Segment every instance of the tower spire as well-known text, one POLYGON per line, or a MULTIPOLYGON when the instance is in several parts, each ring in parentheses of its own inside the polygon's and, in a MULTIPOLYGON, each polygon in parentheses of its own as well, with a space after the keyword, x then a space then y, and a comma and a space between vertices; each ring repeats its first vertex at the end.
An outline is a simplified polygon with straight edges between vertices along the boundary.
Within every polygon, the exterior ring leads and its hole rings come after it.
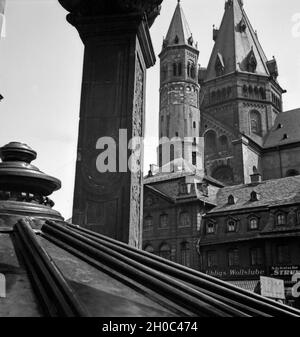
POLYGON ((180 6, 181 1, 177 0, 177 5, 170 25, 169 28, 166 38, 164 41, 164 47, 168 46, 181 45, 189 45, 194 47, 191 37, 192 37, 192 34, 184 13, 181 4, 180 6))

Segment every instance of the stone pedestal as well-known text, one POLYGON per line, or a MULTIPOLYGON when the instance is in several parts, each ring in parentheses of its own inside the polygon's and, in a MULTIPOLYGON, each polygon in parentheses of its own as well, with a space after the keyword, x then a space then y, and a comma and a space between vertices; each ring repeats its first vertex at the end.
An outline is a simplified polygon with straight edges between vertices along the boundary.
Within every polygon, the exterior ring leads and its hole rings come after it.
POLYGON ((145 91, 146 69, 155 64, 155 58, 149 32, 148 19, 154 20, 153 13, 158 11, 158 1, 146 1, 148 8, 136 6, 141 1, 125 2, 92 1, 90 9, 79 0, 74 8, 69 6, 69 0, 59 2, 68 10, 72 12, 67 18, 70 23, 76 27, 85 46, 79 131, 73 213, 73 223, 90 229, 137 247, 141 247, 142 219, 142 185, 143 149, 141 145, 140 151, 133 151, 128 148, 131 138, 144 136, 145 91), (107 163, 111 171, 116 167, 116 172, 100 172, 99 163, 108 149, 112 151, 107 163), (134 167, 134 173, 128 167, 128 159, 133 156, 129 166, 134 167), (103 139, 109 136, 113 139, 103 139), (102 146, 104 142, 109 146, 102 146))

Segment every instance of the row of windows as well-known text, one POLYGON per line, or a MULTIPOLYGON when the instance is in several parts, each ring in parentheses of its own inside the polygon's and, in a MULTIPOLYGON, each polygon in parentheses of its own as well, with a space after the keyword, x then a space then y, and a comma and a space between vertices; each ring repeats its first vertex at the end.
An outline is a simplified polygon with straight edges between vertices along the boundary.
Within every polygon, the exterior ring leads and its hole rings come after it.
POLYGON ((217 135, 215 131, 211 130, 207 132, 206 131, 204 140, 205 144, 205 155, 215 154, 218 152, 225 152, 229 151, 229 142, 227 136, 224 135, 220 136, 218 140, 217 139, 217 135))
MULTIPOLYGON (((226 223, 226 231, 229 233, 237 232, 238 230, 238 221, 233 219, 229 219, 226 223)), ((259 228, 259 219, 256 217, 250 217, 248 221, 248 229, 252 231, 253 230, 258 230, 259 228)), ((215 234, 216 232, 217 223, 211 221, 206 224, 206 234, 215 234)))
MULTIPOLYGON (((238 221, 234 219, 228 219, 226 223, 226 231, 230 233, 234 232, 238 232, 238 221)), ((253 216, 248 218, 248 229, 251 230, 259 230, 260 220, 258 217, 253 216)), ((276 225, 279 226, 286 226, 287 224, 287 215, 281 212, 277 214, 276 219, 276 225)), ((216 232, 217 223, 212 221, 209 221, 206 225, 206 234, 215 234, 216 232)), ((300 222, 300 211, 298 211, 298 222, 300 222)))
POLYGON ((211 103, 215 103, 229 98, 232 96, 232 89, 231 87, 227 87, 227 88, 220 89, 216 91, 211 92, 210 97, 210 101, 211 103))
POLYGON ((262 100, 266 100, 266 89, 262 87, 253 86, 249 85, 250 86, 244 85, 243 88, 243 94, 244 96, 256 99, 262 100))
MULTIPOLYGON (((172 254, 171 247, 167 243, 163 243, 159 248, 160 249, 156 252, 151 244, 147 244, 144 248, 145 251, 155 254, 163 258, 170 260, 172 259, 172 254)), ((182 242, 180 245, 180 262, 181 264, 189 267, 190 265, 190 246, 188 242, 182 242)), ((173 254, 176 254, 176 251, 173 250, 173 254)))
MULTIPOLYGON (((174 77, 177 77, 182 76, 183 72, 183 66, 182 62, 174 62, 172 65, 172 73, 174 77)), ((196 67, 194 63, 190 61, 187 64, 186 72, 188 77, 195 79, 196 77, 196 67)), ((162 67, 162 79, 163 81, 167 79, 168 71, 168 66, 167 64, 162 67)))
MULTIPOLYGON (((191 227, 192 223, 191 217, 190 213, 186 212, 181 212, 179 216, 179 227, 191 227)), ((170 224, 169 222, 169 218, 168 214, 164 213, 160 215, 159 219, 158 228, 163 229, 168 228, 170 224)), ((144 219, 144 223, 143 230, 145 231, 149 231, 153 230, 154 223, 154 219, 151 215, 147 215, 144 219)), ((202 218, 201 213, 197 213, 197 228, 199 231, 200 227, 202 218)), ((181 186, 185 185, 186 187, 186 184, 181 184, 181 186)))
MULTIPOLYGON (((264 265, 265 260, 263 248, 259 247, 254 247, 250 249, 250 266, 257 266, 264 265)), ((276 247, 276 258, 278 264, 289 264, 291 259, 290 254, 290 247, 287 245, 280 245, 276 247)), ((238 267, 241 265, 240 256, 240 252, 238 248, 233 248, 227 251, 227 265, 230 267, 238 267)), ((218 267, 219 263, 219 256, 217 251, 208 251, 206 255, 206 266, 209 268, 214 268, 218 267)))

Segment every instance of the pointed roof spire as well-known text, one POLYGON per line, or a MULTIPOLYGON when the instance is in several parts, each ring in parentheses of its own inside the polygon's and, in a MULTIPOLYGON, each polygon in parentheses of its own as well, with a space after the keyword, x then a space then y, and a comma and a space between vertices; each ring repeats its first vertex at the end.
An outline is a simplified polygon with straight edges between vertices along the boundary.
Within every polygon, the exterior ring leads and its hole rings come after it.
POLYGON ((214 35, 215 45, 209 62, 206 81, 216 77, 216 63, 220 53, 224 61, 224 75, 238 71, 239 72, 252 72, 263 75, 270 76, 270 73, 268 67, 268 61, 251 24, 244 9, 243 0, 227 0, 225 4, 225 11, 219 31, 214 28, 214 35), (252 64, 248 64, 250 60, 252 64))
POLYGON ((184 13, 180 3, 180 0, 178 0, 178 1, 172 20, 166 37, 164 41, 164 47, 168 46, 179 45, 187 45, 191 46, 195 48, 194 43, 193 37, 184 13))

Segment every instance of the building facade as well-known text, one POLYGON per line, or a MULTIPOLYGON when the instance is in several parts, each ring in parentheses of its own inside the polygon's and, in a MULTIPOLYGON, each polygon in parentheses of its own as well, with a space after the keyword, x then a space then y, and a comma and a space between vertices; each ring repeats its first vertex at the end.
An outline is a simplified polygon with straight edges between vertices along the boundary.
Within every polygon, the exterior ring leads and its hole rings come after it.
POLYGON ((194 269, 199 270, 200 266, 200 262, 199 255, 196 248, 199 239, 202 217, 207 212, 215 206, 214 202, 217 192, 222 185, 208 177, 204 177, 196 173, 179 172, 170 174, 161 174, 145 179, 144 204, 143 249, 147 251, 194 269))
POLYGON ((208 274, 247 288, 254 291, 257 286, 261 276, 284 279, 286 287, 286 299, 292 301, 296 300, 291 297, 292 275, 300 270, 300 176, 260 182, 260 175, 256 173, 252 177, 252 183, 245 185, 227 187, 220 190, 217 195, 217 206, 206 214, 203 218, 199 244, 199 251, 201 258, 201 271, 208 274))

